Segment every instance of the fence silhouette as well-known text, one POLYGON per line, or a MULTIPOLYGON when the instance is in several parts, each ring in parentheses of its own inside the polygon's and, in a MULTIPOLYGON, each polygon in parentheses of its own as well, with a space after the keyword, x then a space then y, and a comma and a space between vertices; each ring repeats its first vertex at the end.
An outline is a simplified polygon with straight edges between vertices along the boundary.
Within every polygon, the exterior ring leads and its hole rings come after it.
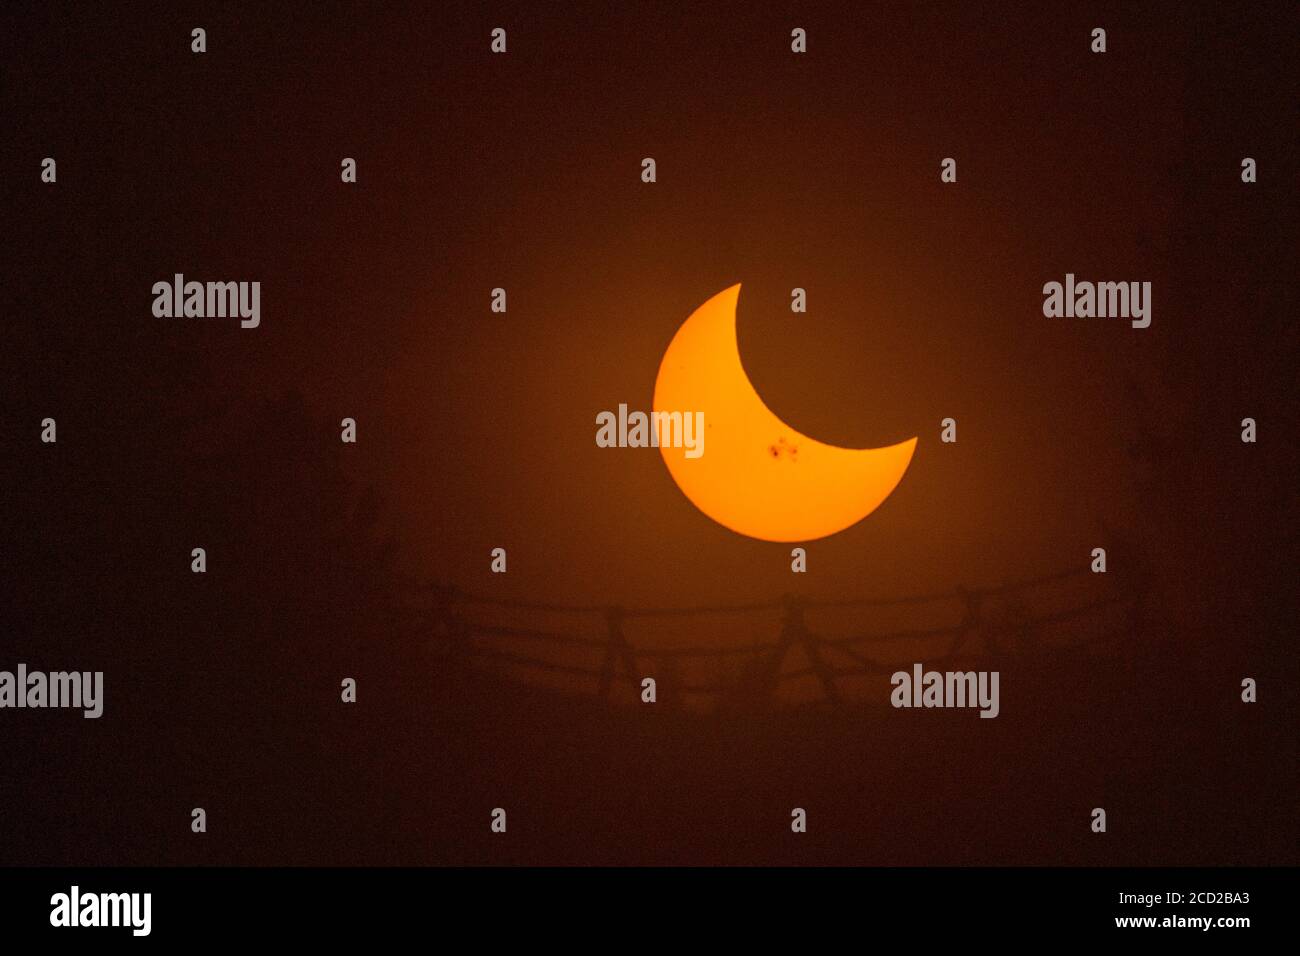
POLYGON ((491 597, 420 579, 406 578, 408 592, 420 599, 404 610, 440 654, 457 662, 525 678, 529 673, 562 676, 569 685, 609 699, 620 685, 638 686, 647 675, 656 678, 659 701, 680 700, 680 695, 747 701, 750 706, 770 706, 780 686, 800 679, 815 678, 823 701, 838 706, 845 679, 908 670, 918 657, 883 659, 873 649, 904 642, 931 647, 926 659, 935 666, 954 666, 1010 656, 1023 657, 1107 642, 1137 629, 1147 596, 1139 584, 1120 590, 1086 568, 1075 568, 996 586, 954 589, 896 598, 820 600, 788 595, 774 601, 687 607, 640 607, 562 604, 491 597), (779 614, 772 638, 746 644, 643 644, 626 638, 626 625, 638 621, 673 621, 679 619, 763 614, 779 614), (876 611, 946 604, 959 612, 952 623, 835 634, 808 626, 809 611, 876 611), (1082 598, 1048 610, 1033 610, 1033 598, 1053 585, 1090 579, 1095 585, 1082 598), (500 622, 500 615, 577 617, 600 629, 596 634, 574 626, 549 629, 500 622), (1057 633, 1070 623, 1110 613, 1112 626, 1093 626, 1085 638, 1062 644, 1057 633), (717 674, 712 680, 687 680, 687 667, 712 660, 717 674), (727 660, 739 661, 739 672, 728 679, 724 674, 727 660), (786 666, 797 651, 807 662, 802 666, 786 666))

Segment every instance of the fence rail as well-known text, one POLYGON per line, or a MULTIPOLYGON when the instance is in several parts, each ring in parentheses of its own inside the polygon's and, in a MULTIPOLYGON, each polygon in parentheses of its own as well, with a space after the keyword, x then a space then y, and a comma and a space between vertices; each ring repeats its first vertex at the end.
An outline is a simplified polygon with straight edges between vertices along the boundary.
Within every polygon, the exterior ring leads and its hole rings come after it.
MULTIPOLYGON (((866 652, 872 645, 947 639, 947 647, 937 656, 950 666, 961 660, 982 660, 1005 651, 1005 646, 1044 648, 1049 629, 1107 611, 1123 610, 1132 624, 1141 612, 1144 595, 1136 591, 1094 594, 1067 607, 1031 612, 1028 599, 1049 585, 1092 576, 1087 569, 1074 568, 990 587, 954 589, 902 597, 820 600, 788 595, 772 601, 675 608, 564 604, 492 597, 421 579, 405 578, 408 591, 421 600, 403 610, 422 626, 428 625, 444 653, 491 668, 522 668, 530 672, 592 679, 595 692, 608 698, 617 684, 638 683, 652 670, 664 677, 680 662, 748 658, 741 679, 753 696, 770 698, 782 683, 816 676, 826 702, 839 703, 841 680, 848 677, 890 673, 911 667, 911 662, 877 660, 866 652), (623 623, 643 619, 739 615, 778 610, 782 616, 775 637, 741 646, 716 646, 694 643, 672 646, 642 646, 626 639, 623 623), (840 634, 823 633, 806 625, 806 612, 822 609, 874 609, 906 607, 952 601, 961 613, 957 623, 840 634), (533 614, 591 615, 604 626, 600 635, 577 633, 574 629, 519 626, 482 619, 487 610, 533 614), (600 651, 600 665, 561 660, 500 646, 520 642, 540 648, 600 651), (786 668, 787 657, 798 647, 808 662, 804 667, 786 668), (962 651, 983 640, 983 654, 962 651)), ((721 695, 737 688, 721 678, 707 681, 679 679, 673 689, 688 695, 721 695)), ((1056 648, 1109 642, 1126 629, 1113 628, 1056 648)))

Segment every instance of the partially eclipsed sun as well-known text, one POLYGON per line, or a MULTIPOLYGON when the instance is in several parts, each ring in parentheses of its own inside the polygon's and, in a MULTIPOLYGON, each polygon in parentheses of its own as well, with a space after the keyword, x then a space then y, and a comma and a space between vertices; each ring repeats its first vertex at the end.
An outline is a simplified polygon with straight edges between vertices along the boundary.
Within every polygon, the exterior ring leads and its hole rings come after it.
POLYGON ((828 536, 855 524, 878 507, 896 487, 910 464, 917 438, 875 449, 847 449, 819 442, 793 430, 768 409, 754 389, 741 364, 736 333, 736 310, 740 285, 731 286, 705 302, 683 323, 665 352, 656 380, 653 404, 654 411, 688 410, 702 413, 706 439, 702 456, 688 459, 684 448, 660 443, 660 451, 672 477, 690 501, 711 518, 739 534, 770 541, 806 541, 828 536))

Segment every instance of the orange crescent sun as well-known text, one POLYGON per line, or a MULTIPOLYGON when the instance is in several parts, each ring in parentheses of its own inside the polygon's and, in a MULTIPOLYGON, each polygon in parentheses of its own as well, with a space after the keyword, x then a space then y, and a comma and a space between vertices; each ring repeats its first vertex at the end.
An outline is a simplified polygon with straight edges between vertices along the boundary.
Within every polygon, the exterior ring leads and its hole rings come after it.
POLYGON ((909 466, 917 441, 916 437, 882 448, 850 449, 825 444, 803 435, 780 420, 759 397, 741 364, 736 333, 736 309, 740 287, 739 283, 711 297, 684 322, 665 351, 655 384, 653 407, 655 412, 703 413, 704 437, 703 454, 689 458, 684 447, 659 446, 673 480, 696 507, 715 521, 740 534, 768 541, 807 541, 831 535, 853 525, 875 510, 892 492, 909 466))

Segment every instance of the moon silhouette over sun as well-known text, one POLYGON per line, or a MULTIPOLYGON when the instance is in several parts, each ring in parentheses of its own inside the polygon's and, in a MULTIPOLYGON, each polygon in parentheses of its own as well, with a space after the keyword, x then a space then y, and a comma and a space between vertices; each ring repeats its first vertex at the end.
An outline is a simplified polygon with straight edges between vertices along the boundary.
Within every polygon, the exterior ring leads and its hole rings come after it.
POLYGON ((763 403, 742 367, 735 330, 739 283, 717 294, 696 309, 679 329, 664 354, 656 380, 653 403, 654 412, 703 412, 705 442, 701 456, 688 459, 685 448, 659 445, 669 473, 688 499, 707 516, 733 531, 757 539, 782 542, 815 540, 849 528, 875 510, 892 492, 909 466, 918 439, 914 437, 891 446, 863 449, 842 448, 813 440, 785 424, 763 403))

